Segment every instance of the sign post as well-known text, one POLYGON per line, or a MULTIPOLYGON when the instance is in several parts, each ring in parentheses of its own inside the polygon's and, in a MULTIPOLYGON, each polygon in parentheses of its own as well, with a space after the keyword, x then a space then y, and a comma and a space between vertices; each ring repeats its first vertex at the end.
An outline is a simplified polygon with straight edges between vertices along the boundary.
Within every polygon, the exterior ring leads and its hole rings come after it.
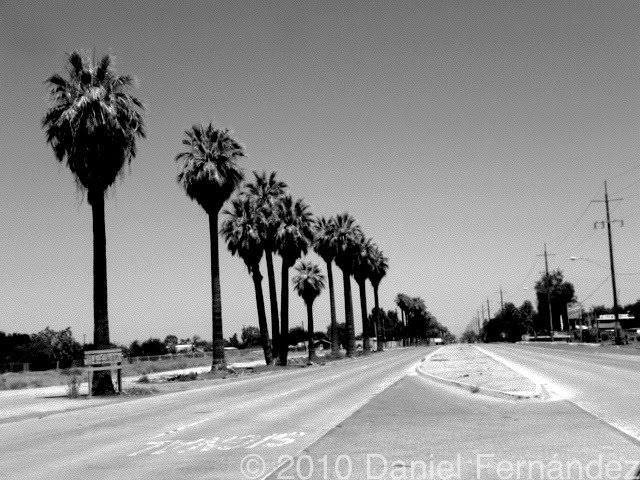
POLYGON ((85 357, 84 364, 87 368, 88 380, 88 396, 91 397, 92 393, 93 373, 96 371, 105 371, 103 370, 117 371, 117 389, 118 393, 122 393, 122 369, 123 355, 121 349, 106 349, 102 350, 85 351, 85 357))

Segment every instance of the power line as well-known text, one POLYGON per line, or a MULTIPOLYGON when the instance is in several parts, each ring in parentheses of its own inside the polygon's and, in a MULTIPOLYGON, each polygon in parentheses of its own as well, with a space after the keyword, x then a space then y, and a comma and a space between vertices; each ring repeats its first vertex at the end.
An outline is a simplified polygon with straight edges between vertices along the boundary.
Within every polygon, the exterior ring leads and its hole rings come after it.
POLYGON ((640 168, 640 164, 636 164, 636 165, 612 177, 609 177, 608 180, 612 180, 626 175, 631 172, 639 168, 640 168))
POLYGON ((524 283, 528 281, 538 261, 537 258, 534 258, 533 262, 527 274, 523 280, 519 285, 517 288, 519 290, 524 287, 524 283))
POLYGON ((609 279, 610 277, 610 275, 606 276, 603 281, 598 285, 594 291, 593 291, 586 297, 582 300, 583 303, 596 293, 609 279))
POLYGON ((622 192, 640 183, 640 179, 638 179, 630 184, 614 193, 614 195, 617 195, 622 192))
POLYGON ((569 229, 563 238, 558 242, 557 243, 559 246, 560 249, 564 244, 564 243, 580 222, 587 212, 589 208, 593 202, 589 202, 586 207, 569 229))

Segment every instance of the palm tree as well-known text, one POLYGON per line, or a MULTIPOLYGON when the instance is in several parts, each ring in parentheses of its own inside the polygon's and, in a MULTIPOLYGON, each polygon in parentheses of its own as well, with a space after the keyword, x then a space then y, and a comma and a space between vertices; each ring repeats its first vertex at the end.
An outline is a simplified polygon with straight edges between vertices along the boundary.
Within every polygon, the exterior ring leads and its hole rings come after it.
POLYGON ((366 292, 365 283, 369 276, 372 269, 372 252, 375 247, 372 240, 360 235, 357 239, 356 250, 354 260, 354 271, 353 269, 354 278, 359 288, 363 335, 363 353, 366 355, 371 353, 370 333, 370 329, 366 299, 366 292))
POLYGON ((347 334, 347 345, 346 352, 347 356, 353 356, 355 352, 355 334, 352 298, 350 278, 353 273, 355 256, 357 252, 357 246, 358 238, 363 235, 362 231, 352 216, 347 213, 343 213, 336 216, 335 221, 335 237, 336 255, 335 260, 337 265, 342 271, 343 276, 345 307, 345 319, 347 334))
POLYGON ((313 241, 313 218, 308 206, 303 200, 299 199, 294 202, 291 196, 286 194, 278 205, 277 214, 279 221, 276 238, 278 252, 282 259, 281 294, 281 335, 279 344, 280 354, 280 364, 286 366, 287 362, 288 348, 289 316, 289 270, 300 256, 307 253, 309 247, 313 241))
POLYGON ((262 275, 260 271, 260 263, 264 250, 263 241, 260 231, 261 226, 260 215, 254 202, 246 197, 241 197, 234 200, 230 209, 223 212, 228 217, 222 222, 221 232, 227 243, 228 248, 233 255, 237 255, 243 259, 253 279, 258 313, 258 320, 262 345, 266 364, 270 366, 272 359, 272 351, 270 343, 262 287, 262 275))
POLYGON ((316 222, 314 227, 315 233, 314 249, 322 259, 326 261, 329 291, 330 306, 331 328, 331 345, 332 355, 336 356, 339 355, 339 344, 335 300, 334 286, 332 268, 332 263, 336 255, 335 238, 336 226, 334 218, 327 219, 326 217, 320 217, 316 222))
MULTIPOLYGON (((47 143, 51 145, 57 160, 65 163, 75 177, 77 188, 86 193, 92 209, 93 225, 93 284, 94 344, 97 349, 110 347, 107 292, 106 242, 104 199, 107 190, 123 172, 125 164, 130 164, 137 152, 137 139, 146 137, 141 111, 143 107, 139 99, 128 93, 134 82, 131 76, 117 74, 112 65, 112 58, 107 54, 97 64, 85 54, 75 51, 68 56, 68 79, 56 73, 47 79, 51 104, 42 121, 47 143)), ((96 373, 95 394, 114 392, 109 371, 96 373)))
POLYGON ((407 346, 407 337, 409 320, 408 316, 409 314, 410 308, 413 302, 413 299, 407 295, 402 293, 398 293, 396 297, 395 302, 401 311, 402 334, 403 338, 403 346, 407 346))
POLYGON ((181 164, 177 182, 184 188, 187 195, 204 209, 208 216, 211 247, 212 315, 213 348, 212 369, 217 370, 226 367, 224 347, 220 286, 218 242, 218 215, 225 201, 230 198, 243 179, 243 173, 237 163, 237 159, 245 156, 244 147, 233 139, 228 129, 217 129, 210 124, 206 127, 196 124, 186 131, 182 143, 187 148, 174 158, 181 164))
POLYGON ((373 250, 372 253, 371 271, 369 273, 369 279, 373 288, 374 294, 374 317, 377 323, 377 350, 381 351, 385 350, 383 344, 385 340, 385 325, 381 324, 380 322, 383 317, 379 305, 378 289, 381 281, 386 275, 389 267, 388 262, 388 258, 384 256, 382 251, 376 246, 373 250))
POLYGON ((294 290, 302 297, 305 302, 307 308, 308 322, 308 354, 309 361, 315 360, 315 349, 313 343, 314 326, 313 315, 313 302, 325 287, 325 278, 322 274, 318 266, 309 261, 300 261, 295 268, 298 273, 293 279, 294 290))
POLYGON ((272 332, 272 349, 274 353, 278 352, 279 330, 279 320, 274 268, 273 263, 273 254, 277 248, 275 240, 278 224, 276 213, 278 203, 284 195, 287 188, 287 184, 276 179, 276 172, 272 172, 267 176, 266 172, 259 174, 254 170, 255 181, 247 185, 247 193, 257 204, 262 218, 260 231, 263 238, 264 251, 266 260, 268 278, 272 332))

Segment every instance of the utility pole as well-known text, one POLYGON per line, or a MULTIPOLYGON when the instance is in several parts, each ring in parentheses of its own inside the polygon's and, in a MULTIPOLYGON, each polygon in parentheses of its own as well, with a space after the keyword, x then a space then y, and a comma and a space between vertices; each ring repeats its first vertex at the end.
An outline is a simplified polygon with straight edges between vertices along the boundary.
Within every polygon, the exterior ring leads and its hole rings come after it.
MULTIPOLYGON (((615 276, 614 261, 612 242, 611 223, 619 223, 621 227, 625 225, 622 220, 611 220, 610 217, 608 192, 607 191, 607 181, 604 182, 605 190, 605 197, 604 201, 606 209, 606 221, 594 222, 594 228, 598 228, 598 226, 604 229, 605 223, 607 227, 609 248, 610 264, 613 294, 613 302, 615 325, 615 340, 616 344, 621 344, 622 340, 620 330, 617 293, 615 276)), ((623 199, 617 198, 619 199, 611 199, 611 201, 619 201, 623 199)), ((602 203, 602 200, 594 200, 594 202, 602 203)))
POLYGON ((487 297, 487 306, 488 318, 489 322, 491 320, 490 311, 489 303, 489 299, 487 297))
POLYGON ((553 256, 556 254, 548 254, 547 252, 546 243, 544 243, 544 254, 538 255, 536 256, 544 256, 545 260, 545 275, 546 293, 548 309, 549 314, 550 332, 550 339, 552 343, 554 340, 553 326, 552 317, 552 312, 550 298, 550 280, 548 266, 548 255, 553 256))
POLYGON ((484 310, 484 304, 481 304, 482 315, 483 325, 485 321, 484 310))

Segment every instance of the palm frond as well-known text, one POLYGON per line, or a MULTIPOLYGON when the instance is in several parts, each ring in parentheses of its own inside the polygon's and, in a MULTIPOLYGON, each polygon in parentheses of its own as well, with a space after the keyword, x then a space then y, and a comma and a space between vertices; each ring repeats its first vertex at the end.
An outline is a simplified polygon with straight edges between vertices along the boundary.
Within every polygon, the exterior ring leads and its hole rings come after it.
POLYGON ((176 155, 175 160, 180 164, 178 176, 178 181, 184 188, 188 196, 199 203, 207 212, 218 211, 226 200, 231 196, 241 183, 244 177, 242 170, 236 161, 241 157, 246 156, 243 146, 232 137, 229 129, 217 129, 210 124, 206 127, 199 125, 193 125, 191 129, 186 131, 182 143, 187 148, 176 155))
POLYGON ((112 59, 107 54, 97 66, 86 54, 77 51, 69 54, 67 66, 68 79, 56 73, 47 79, 51 104, 42 121, 47 143, 51 145, 57 160, 66 162, 82 189, 106 190, 123 171, 124 165, 130 163, 137 153, 137 139, 145 137, 144 123, 141 112, 143 108, 141 101, 128 92, 129 83, 121 80, 131 77, 117 75, 112 66, 112 59))
POLYGON ((326 277, 322 274, 319 266, 309 261, 300 261, 294 266, 297 273, 292 279, 292 283, 295 291, 307 302, 313 302, 326 286, 326 277))

